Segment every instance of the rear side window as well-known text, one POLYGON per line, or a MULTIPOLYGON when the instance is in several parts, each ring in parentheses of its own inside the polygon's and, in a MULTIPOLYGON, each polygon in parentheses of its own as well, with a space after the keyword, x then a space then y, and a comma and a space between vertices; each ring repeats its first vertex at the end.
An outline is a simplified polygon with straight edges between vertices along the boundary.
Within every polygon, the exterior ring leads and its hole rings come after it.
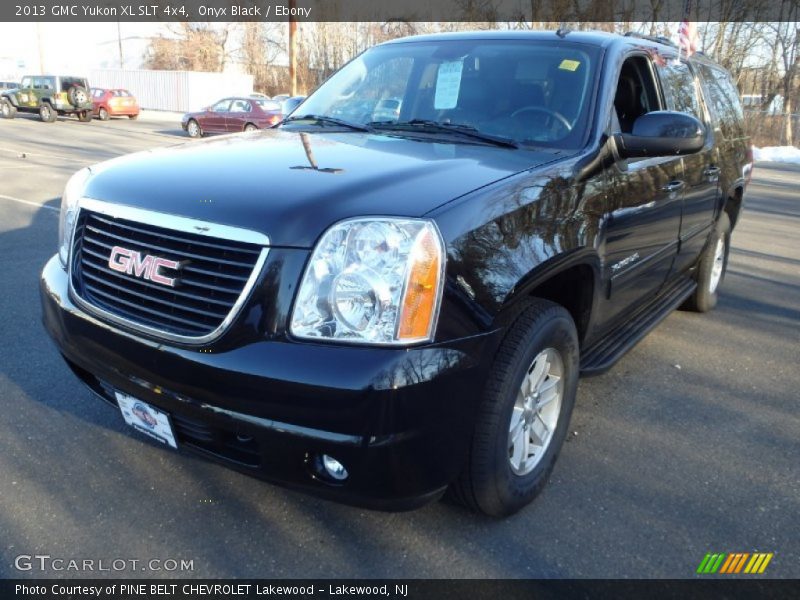
POLYGON ((234 100, 230 108, 230 112, 241 113, 246 113, 251 112, 251 107, 249 102, 242 100, 234 100))
POLYGON ((743 113, 738 92, 729 75, 723 70, 699 64, 699 70, 703 77, 708 102, 716 121, 715 125, 720 129, 724 138, 729 139, 743 138, 743 113))
POLYGON ((61 91, 67 92, 71 87, 78 86, 83 87, 88 89, 88 83, 85 79, 76 77, 61 77, 61 91))
POLYGON ((693 75, 688 66, 684 62, 677 63, 670 61, 658 67, 658 71, 667 107, 670 110, 686 113, 696 117, 702 122, 704 121, 699 101, 697 89, 693 75))
POLYGON ((34 89, 45 90, 50 90, 54 89, 52 78, 46 77, 36 77, 33 81, 33 85, 34 89))

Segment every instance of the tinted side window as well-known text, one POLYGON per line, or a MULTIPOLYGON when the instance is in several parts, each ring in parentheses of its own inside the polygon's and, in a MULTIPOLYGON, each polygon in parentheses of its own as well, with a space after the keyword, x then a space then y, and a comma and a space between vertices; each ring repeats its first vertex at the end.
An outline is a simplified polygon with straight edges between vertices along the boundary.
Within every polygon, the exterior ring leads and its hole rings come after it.
POLYGON ((733 139, 743 137, 744 133, 742 128, 743 114, 739 96, 735 86, 725 71, 700 64, 699 68, 704 80, 707 99, 719 128, 726 139, 733 139))
POLYGON ((676 63, 671 61, 658 67, 658 71, 664 95, 668 109, 686 113, 696 117, 702 122, 703 118, 694 78, 686 63, 676 63))

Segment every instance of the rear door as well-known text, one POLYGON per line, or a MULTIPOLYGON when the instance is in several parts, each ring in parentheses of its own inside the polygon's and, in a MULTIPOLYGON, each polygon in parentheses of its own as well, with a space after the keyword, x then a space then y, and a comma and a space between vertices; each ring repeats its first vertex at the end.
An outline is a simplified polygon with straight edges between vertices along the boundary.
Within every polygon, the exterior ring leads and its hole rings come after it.
POLYGON ((238 132, 242 131, 247 123, 251 122, 252 114, 251 116, 252 107, 249 101, 242 99, 234 99, 231 104, 229 111, 226 118, 226 128, 228 132, 238 132))
POLYGON ((680 232, 679 251, 675 266, 675 271, 682 271, 690 266, 702 250, 710 232, 719 198, 719 156, 710 120, 700 101, 697 78, 688 64, 670 59, 662 63, 657 69, 667 109, 686 113, 696 117, 704 124, 707 135, 705 147, 698 153, 687 155, 682 158, 685 186, 683 201, 680 232))

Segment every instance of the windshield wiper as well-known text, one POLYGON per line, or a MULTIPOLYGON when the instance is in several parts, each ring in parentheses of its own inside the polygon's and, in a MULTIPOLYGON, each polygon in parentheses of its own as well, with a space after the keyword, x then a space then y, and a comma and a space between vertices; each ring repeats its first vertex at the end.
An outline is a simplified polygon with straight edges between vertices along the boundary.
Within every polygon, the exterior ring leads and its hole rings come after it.
POLYGON ((346 128, 357 131, 369 132, 370 128, 366 126, 350 122, 333 117, 322 115, 307 114, 302 116, 291 116, 284 120, 282 124, 298 121, 314 121, 318 123, 332 125, 346 128))
POLYGON ((518 148, 520 146, 514 141, 505 137, 497 136, 483 132, 470 125, 449 123, 423 119, 411 119, 413 120, 399 122, 389 121, 376 121, 368 123, 368 126, 376 129, 399 130, 413 131, 414 130, 430 132, 439 132, 454 133, 474 139, 479 140, 503 147, 518 148))

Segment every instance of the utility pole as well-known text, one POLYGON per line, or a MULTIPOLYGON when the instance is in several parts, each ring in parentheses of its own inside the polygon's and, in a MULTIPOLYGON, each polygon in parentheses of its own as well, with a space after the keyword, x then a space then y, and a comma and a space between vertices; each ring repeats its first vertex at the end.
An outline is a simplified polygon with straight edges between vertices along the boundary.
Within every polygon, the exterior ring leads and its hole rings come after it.
POLYGON ((39 67, 40 75, 45 75, 44 64, 44 56, 42 42, 41 30, 40 23, 36 22, 35 26, 36 30, 37 44, 38 48, 39 60, 39 67))
POLYGON ((289 0, 289 66, 290 88, 290 92, 292 96, 297 96, 297 72, 296 68, 297 54, 297 31, 296 33, 297 24, 294 16, 296 4, 296 0, 289 0))
POLYGON ((120 69, 124 69, 124 62, 121 31, 121 26, 120 21, 117 21, 117 33, 118 41, 119 57, 120 69))

